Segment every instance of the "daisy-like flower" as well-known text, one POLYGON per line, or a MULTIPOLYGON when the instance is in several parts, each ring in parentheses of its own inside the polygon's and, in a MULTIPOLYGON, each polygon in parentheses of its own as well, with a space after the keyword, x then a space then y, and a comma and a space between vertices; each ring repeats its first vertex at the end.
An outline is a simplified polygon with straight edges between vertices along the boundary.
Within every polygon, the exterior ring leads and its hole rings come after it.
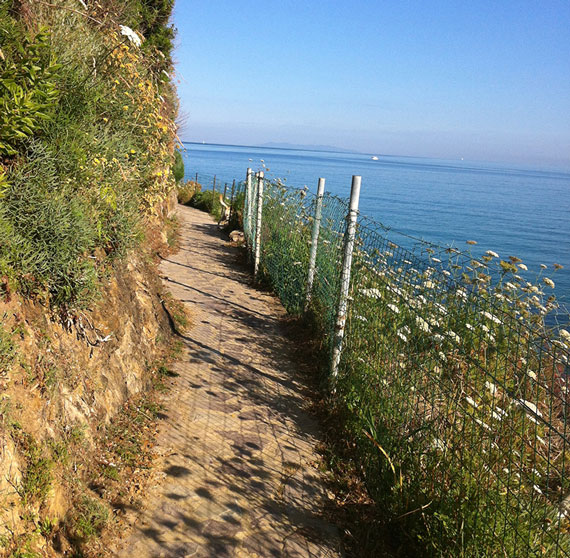
POLYGON ((560 329, 559 333, 560 335, 565 341, 570 342, 570 332, 564 329, 560 329))
POLYGON ((476 408, 478 407, 478 405, 471 397, 467 396, 466 395, 465 400, 466 402, 473 407, 476 408))
POLYGON ((121 34, 126 37, 132 43, 139 48, 142 44, 142 40, 140 35, 128 26, 120 25, 121 34))
POLYGON ((540 264, 540 268, 544 270, 548 268, 547 267, 545 264, 540 264))
POLYGON ((487 250, 489 251, 486 251, 486 255, 487 255, 493 258, 499 258, 499 255, 495 252, 491 250, 487 250))
POLYGON ((429 325, 424 319, 419 316, 416 316, 416 322, 419 328, 423 331, 427 333, 431 332, 430 331, 429 325))
POLYGON ((521 264, 518 264, 519 269, 524 270, 522 271, 527 271, 528 269, 528 267, 523 263, 519 263, 521 264))
POLYGON ((548 277, 544 277, 543 280, 544 283, 548 286, 552 288, 556 287, 555 286, 555 283, 549 278, 548 277))
POLYGON ((388 308, 391 309, 394 313, 399 314, 400 312, 399 308, 396 305, 392 304, 387 304, 388 308))
POLYGON ((482 314, 488 319, 497 324, 501 324, 501 320, 487 311, 482 312, 482 314))

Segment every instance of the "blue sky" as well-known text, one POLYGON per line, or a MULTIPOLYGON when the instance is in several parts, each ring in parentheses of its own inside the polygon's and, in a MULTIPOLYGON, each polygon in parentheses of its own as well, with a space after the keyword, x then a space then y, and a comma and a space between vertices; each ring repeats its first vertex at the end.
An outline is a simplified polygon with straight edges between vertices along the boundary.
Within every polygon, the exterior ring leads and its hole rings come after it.
POLYGON ((570 165, 570 1, 552 1, 395 1, 279 0, 176 0, 174 23, 178 30, 175 55, 182 126, 180 134, 183 140, 252 145, 274 142, 333 145, 370 153, 570 165))

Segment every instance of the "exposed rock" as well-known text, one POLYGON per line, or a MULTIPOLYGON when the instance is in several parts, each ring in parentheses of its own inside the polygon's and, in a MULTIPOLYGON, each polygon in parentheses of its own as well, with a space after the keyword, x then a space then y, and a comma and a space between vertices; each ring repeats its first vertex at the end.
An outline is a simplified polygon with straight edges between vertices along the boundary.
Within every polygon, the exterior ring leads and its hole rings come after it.
POLYGON ((238 230, 234 230, 229 234, 230 240, 234 243, 239 244, 243 244, 245 241, 244 233, 243 232, 238 230))

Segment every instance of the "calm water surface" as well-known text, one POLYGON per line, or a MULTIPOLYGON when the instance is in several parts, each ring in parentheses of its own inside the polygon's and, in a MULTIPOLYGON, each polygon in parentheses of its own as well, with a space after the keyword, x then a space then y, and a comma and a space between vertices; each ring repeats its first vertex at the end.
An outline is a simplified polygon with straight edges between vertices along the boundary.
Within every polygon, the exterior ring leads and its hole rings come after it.
POLYGON ((570 241, 568 220, 570 216, 570 171, 459 161, 404 157, 380 156, 378 161, 372 160, 370 155, 321 152, 298 150, 200 144, 185 144, 184 159, 187 179, 194 177, 196 172, 204 177, 216 174, 221 183, 244 179, 247 167, 260 171, 265 163, 268 177, 285 179, 288 185, 294 187, 308 186, 314 192, 319 177, 326 178, 326 191, 345 197, 349 196, 352 174, 362 175, 361 212, 397 230, 432 242, 466 248, 465 240, 476 240, 479 244, 473 248, 473 253, 480 254, 489 249, 496 251, 504 259, 512 255, 521 258, 529 268, 528 276, 539 270, 541 264, 548 265, 547 275, 555 281, 557 298, 568 306, 570 302, 570 241), (563 264, 564 269, 553 273, 553 263, 563 264))

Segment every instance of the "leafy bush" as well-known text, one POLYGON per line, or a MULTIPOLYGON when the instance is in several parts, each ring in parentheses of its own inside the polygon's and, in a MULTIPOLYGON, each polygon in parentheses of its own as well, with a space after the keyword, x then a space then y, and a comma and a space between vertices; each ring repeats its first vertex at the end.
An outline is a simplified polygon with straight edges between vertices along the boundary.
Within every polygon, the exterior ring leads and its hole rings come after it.
POLYGON ((109 519, 109 510, 102 502, 94 498, 85 495, 78 503, 74 512, 67 522, 68 530, 73 540, 87 540, 97 535, 103 530, 109 519))
POLYGON ((0 156, 12 156, 17 154, 19 144, 39 131, 42 122, 51 118, 59 95, 56 85, 56 79, 60 66, 55 62, 48 45, 49 34, 44 31, 35 37, 23 36, 12 52, 4 55, 7 59, 0 69, 0 156))
POLYGON ((184 177, 184 164, 181 153, 177 149, 174 154, 175 159, 172 170, 173 176, 177 183, 181 182, 184 177))
POLYGON ((147 215, 159 215, 160 205, 174 185, 172 173, 175 103, 174 94, 164 74, 165 57, 157 54, 152 45, 138 44, 140 36, 133 31, 125 37, 117 27, 116 20, 138 27, 143 33, 158 33, 167 25, 172 2, 106 0, 89 8, 91 14, 106 22, 100 26, 63 3, 26 8, 26 24, 18 18, 19 3, 9 10, 4 3, 0 8, 0 252, 0 274, 27 295, 47 293, 52 303, 68 307, 83 306, 97 294, 100 280, 112 260, 123 257, 142 239, 142 225, 147 215), (39 34, 29 29, 43 29, 39 34))
POLYGON ((14 361, 16 357, 16 350, 13 343, 11 335, 3 328, 2 324, 0 324, 0 375, 6 373, 10 368, 14 361))
POLYGON ((217 192, 214 196, 212 190, 206 191, 199 191, 194 194, 189 203, 193 207, 208 212, 217 220, 219 220, 222 214, 222 207, 220 201, 220 196, 217 192))
POLYGON ((187 205, 196 193, 201 190, 201 184, 194 181, 186 181, 186 182, 178 186, 178 192, 177 190, 178 198, 178 202, 181 204, 187 205))

